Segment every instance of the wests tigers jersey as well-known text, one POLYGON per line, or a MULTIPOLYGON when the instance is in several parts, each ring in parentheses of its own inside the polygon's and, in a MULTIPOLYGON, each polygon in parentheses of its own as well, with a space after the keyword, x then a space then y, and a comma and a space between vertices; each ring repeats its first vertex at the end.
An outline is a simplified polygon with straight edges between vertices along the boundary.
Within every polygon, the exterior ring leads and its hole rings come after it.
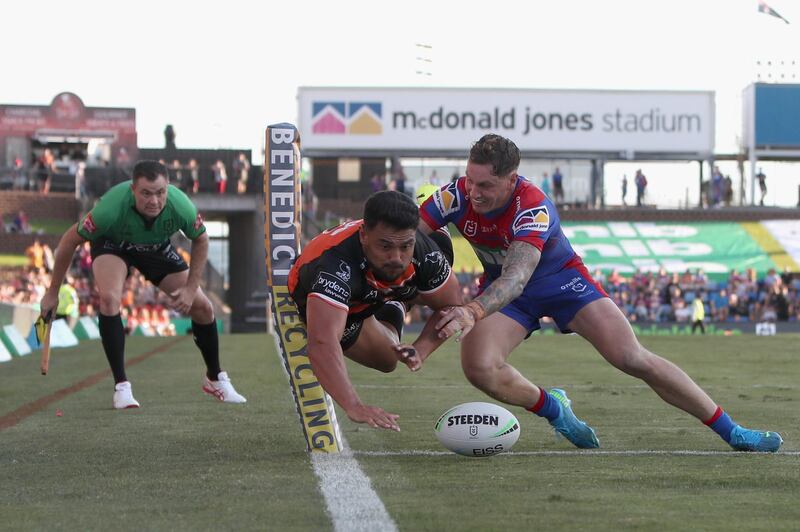
POLYGON ((505 206, 489 213, 481 214, 474 210, 466 192, 464 177, 442 187, 424 202, 420 208, 421 217, 433 230, 452 222, 471 245, 483 266, 487 282, 500 276, 509 245, 516 240, 527 242, 535 246, 541 253, 541 259, 531 278, 529 283, 562 270, 576 255, 561 229, 559 217, 554 204, 541 190, 519 175, 513 195, 505 206))
POLYGON ((308 297, 317 297, 348 312, 348 323, 370 317, 386 300, 409 301, 421 293, 432 293, 445 284, 451 273, 450 265, 437 245, 426 235, 418 230, 412 260, 408 267, 395 281, 387 282, 377 279, 370 268, 359 240, 359 230, 363 224, 363 220, 356 220, 328 230, 316 237, 305 247, 290 271, 288 286, 291 295, 298 307, 301 317, 305 320, 308 297))

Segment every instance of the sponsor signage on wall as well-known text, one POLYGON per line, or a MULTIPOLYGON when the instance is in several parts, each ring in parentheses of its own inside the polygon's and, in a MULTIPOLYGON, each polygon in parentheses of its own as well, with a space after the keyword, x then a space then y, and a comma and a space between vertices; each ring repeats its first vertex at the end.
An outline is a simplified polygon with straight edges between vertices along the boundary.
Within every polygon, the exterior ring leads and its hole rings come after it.
POLYGON ((711 155, 714 148, 714 93, 706 91, 687 92, 673 91, 605 91, 488 89, 354 88, 322 88, 300 87, 299 92, 299 127, 306 153, 317 151, 358 151, 381 150, 464 153, 472 142, 488 131, 511 137, 522 150, 527 152, 546 151, 550 152, 601 151, 623 155, 637 152, 711 155))

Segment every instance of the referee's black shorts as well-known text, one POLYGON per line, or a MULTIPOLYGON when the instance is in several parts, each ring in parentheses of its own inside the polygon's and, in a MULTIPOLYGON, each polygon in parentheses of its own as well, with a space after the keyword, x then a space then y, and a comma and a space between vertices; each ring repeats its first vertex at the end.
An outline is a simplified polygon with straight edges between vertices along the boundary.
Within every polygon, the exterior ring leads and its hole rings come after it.
POLYGON ((131 266, 135 267, 149 281, 158 286, 167 275, 188 270, 189 266, 168 240, 162 244, 144 245, 124 242, 118 244, 104 237, 91 242, 91 256, 93 261, 101 255, 110 254, 121 258, 126 264, 129 276, 131 266))

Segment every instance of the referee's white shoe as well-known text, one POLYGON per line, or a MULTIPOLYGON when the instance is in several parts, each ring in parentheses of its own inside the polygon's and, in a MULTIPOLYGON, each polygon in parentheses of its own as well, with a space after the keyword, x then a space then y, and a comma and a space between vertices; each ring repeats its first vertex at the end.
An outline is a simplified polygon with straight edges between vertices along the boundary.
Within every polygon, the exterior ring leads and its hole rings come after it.
POLYGON ((246 403, 246 398, 238 393, 233 386, 226 372, 223 371, 218 374, 216 381, 213 381, 204 376, 202 389, 206 393, 215 397, 220 401, 228 403, 246 403))
POLYGON ((139 402, 133 397, 130 381, 123 381, 115 385, 115 392, 113 398, 113 405, 115 409, 139 408, 140 406, 139 402))

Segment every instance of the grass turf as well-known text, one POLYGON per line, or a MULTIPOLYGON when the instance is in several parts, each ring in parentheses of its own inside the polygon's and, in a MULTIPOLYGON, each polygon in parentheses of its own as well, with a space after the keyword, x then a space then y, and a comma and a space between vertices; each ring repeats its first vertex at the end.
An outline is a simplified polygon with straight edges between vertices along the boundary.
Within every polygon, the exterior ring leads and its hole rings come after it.
MULTIPOLYGON (((643 529, 676 530, 793 529, 800 520, 796 494, 800 491, 800 457, 794 454, 758 455, 728 452, 728 446, 696 420, 666 405, 637 380, 617 373, 577 337, 534 336, 512 355, 510 362, 540 385, 566 387, 577 414, 596 428, 603 450, 719 451, 712 455, 587 454, 554 437, 547 423, 515 407, 523 432, 513 452, 564 451, 553 455, 506 454, 482 460, 450 455, 411 455, 411 451, 442 451, 431 430, 439 414, 456 403, 487 399, 463 379, 454 345, 445 345, 417 375, 401 369, 387 376, 352 364, 348 368, 363 400, 399 414, 402 432, 379 431, 353 424, 339 411, 342 432, 400 530, 490 530, 643 529), (361 454, 357 451, 386 451, 386 456, 361 454)), ((6 529, 96 530, 107 529, 191 530, 221 528, 240 530, 323 530, 331 528, 304 445, 294 406, 271 339, 262 335, 222 336, 223 362, 239 391, 248 397, 247 405, 223 405, 200 393, 201 358, 188 338, 128 369, 141 409, 118 412, 111 410, 111 377, 56 401, 0 433, 0 514, 6 529)), ((771 337, 644 337, 646 346, 678 363, 742 424, 781 431, 785 450, 797 452, 799 373, 796 354, 797 335, 771 337)), ((38 375, 38 353, 0 365, 0 417, 106 368, 99 341, 55 352, 48 377, 38 375)), ((128 358, 151 351, 170 339, 128 338, 128 358)))

